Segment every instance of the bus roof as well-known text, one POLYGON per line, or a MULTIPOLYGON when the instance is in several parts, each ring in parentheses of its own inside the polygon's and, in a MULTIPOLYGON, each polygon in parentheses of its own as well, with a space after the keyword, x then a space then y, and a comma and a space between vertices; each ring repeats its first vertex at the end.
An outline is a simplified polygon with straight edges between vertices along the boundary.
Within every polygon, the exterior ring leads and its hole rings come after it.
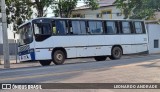
POLYGON ((34 20, 44 19, 48 19, 55 20, 53 19, 57 20, 60 19, 65 20, 69 19, 74 20, 98 20, 102 21, 106 20, 111 21, 144 21, 144 20, 130 19, 105 19, 95 18, 97 19, 93 18, 61 18, 57 17, 49 18, 43 17, 39 17, 37 18, 31 19, 24 23, 19 26, 19 28, 28 23, 33 21, 34 20))

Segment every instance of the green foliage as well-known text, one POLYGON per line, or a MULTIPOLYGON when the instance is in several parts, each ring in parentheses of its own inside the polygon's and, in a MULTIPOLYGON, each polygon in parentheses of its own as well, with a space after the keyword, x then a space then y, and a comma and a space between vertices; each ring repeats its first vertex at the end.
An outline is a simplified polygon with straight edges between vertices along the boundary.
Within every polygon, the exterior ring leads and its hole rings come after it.
POLYGON ((156 11, 160 11, 160 4, 159 0, 116 0, 115 3, 115 4, 117 7, 118 8, 122 9, 123 13, 125 16, 124 18, 127 19, 125 18, 136 19, 148 19, 152 17, 154 17, 154 15, 156 11))
POLYGON ((53 12, 57 15, 55 16, 59 16, 59 13, 61 17, 70 17, 72 10, 76 7, 77 3, 78 0, 61 0, 57 3, 55 4, 59 7, 56 7, 56 10, 53 12))
MULTIPOLYGON (((72 10, 76 7, 77 3, 78 0, 60 0, 58 1, 60 2, 56 3, 57 0, 6 0, 6 9, 7 19, 7 23, 9 24, 13 23, 13 27, 14 29, 12 30, 16 31, 19 25, 21 24, 27 20, 31 19, 31 17, 33 13, 33 9, 34 7, 37 11, 36 16, 38 17, 42 17, 46 16, 46 12, 48 8, 49 7, 53 5, 58 5, 58 8, 54 11, 57 15, 57 17, 60 13, 61 17, 70 17, 72 10)), ((97 9, 98 5, 96 2, 96 0, 84 0, 85 3, 89 5, 92 9, 97 9)))
POLYGON ((88 6, 89 4, 89 8, 90 6, 92 10, 98 9, 98 7, 97 0, 84 0, 84 1, 88 6))
POLYGON ((46 12, 48 7, 51 5, 54 0, 34 0, 36 1, 32 0, 6 0, 6 4, 7 8, 6 6, 7 23, 9 24, 13 23, 13 30, 16 31, 19 25, 26 21, 27 20, 31 19, 32 13, 33 15, 33 10, 31 9, 35 8, 37 11, 36 17, 37 15, 37 17, 41 17, 46 16, 45 12, 46 12))
POLYGON ((29 4, 27 4, 31 1, 27 0, 6 0, 6 8, 7 22, 9 24, 13 23, 13 30, 16 31, 19 25, 23 23, 25 21, 31 18, 32 13, 33 13, 29 4))
MULTIPOLYGON (((78 0, 58 0, 60 1, 54 4, 58 5, 58 7, 56 7, 56 10, 54 10, 55 15, 58 17, 58 16, 63 17, 71 17, 71 12, 72 14, 73 8, 74 10, 77 4, 78 0)), ((98 7, 97 0, 83 0, 84 2, 85 3, 89 5, 92 9, 97 9, 98 7)))

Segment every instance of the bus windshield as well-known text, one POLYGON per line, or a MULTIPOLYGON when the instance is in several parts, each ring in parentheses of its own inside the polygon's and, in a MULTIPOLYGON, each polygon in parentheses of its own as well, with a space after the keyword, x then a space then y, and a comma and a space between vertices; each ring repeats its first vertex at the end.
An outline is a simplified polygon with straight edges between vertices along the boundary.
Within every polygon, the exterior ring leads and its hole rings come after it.
POLYGON ((20 31, 19 36, 19 45, 23 45, 31 43, 33 40, 33 34, 31 26, 31 24, 29 23, 19 28, 19 33, 20 31))

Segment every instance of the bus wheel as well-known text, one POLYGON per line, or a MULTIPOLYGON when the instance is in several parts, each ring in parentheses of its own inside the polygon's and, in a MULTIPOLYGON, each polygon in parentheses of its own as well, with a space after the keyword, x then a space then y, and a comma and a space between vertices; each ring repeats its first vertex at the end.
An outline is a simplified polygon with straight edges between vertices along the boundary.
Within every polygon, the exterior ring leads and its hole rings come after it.
POLYGON ((97 56, 93 58, 97 61, 105 61, 107 57, 105 56, 97 56))
POLYGON ((39 61, 42 66, 46 66, 50 65, 52 61, 50 60, 42 60, 40 61, 39 61))
POLYGON ((60 50, 56 50, 53 54, 52 56, 53 62, 55 65, 59 65, 63 64, 65 60, 65 56, 64 52, 60 50))
POLYGON ((109 58, 113 60, 120 59, 122 55, 122 53, 123 53, 121 48, 117 46, 118 47, 114 47, 112 50, 111 55, 109 58))

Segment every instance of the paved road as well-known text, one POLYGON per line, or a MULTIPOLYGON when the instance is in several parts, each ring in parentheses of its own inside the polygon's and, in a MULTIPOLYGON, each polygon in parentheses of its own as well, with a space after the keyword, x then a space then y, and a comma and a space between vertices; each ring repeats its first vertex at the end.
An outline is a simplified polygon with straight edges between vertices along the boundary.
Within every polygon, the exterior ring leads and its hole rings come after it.
MULTIPOLYGON (((150 55, 146 56, 138 56, 130 58, 124 58, 120 60, 110 60, 99 62, 92 61, 83 63, 73 63, 57 66, 53 65, 45 67, 38 66, 26 68, 13 69, 5 70, 1 69, 0 72, 0 83, 160 83, 160 55, 150 55)), ((111 91, 109 92, 113 92, 113 90, 111 91)))

